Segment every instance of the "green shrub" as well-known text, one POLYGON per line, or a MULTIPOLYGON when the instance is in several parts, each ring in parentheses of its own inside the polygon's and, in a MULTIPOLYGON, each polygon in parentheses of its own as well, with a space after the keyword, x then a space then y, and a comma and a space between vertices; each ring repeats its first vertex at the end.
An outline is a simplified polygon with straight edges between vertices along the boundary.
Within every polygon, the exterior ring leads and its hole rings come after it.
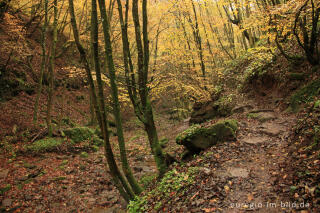
POLYGON ((71 127, 75 127, 77 125, 72 121, 71 120, 71 119, 67 117, 63 117, 65 118, 62 118, 62 123, 67 126, 71 127))
POLYGON ((142 188, 147 188, 153 180, 156 180, 154 179, 158 176, 155 174, 151 174, 153 175, 145 175, 141 178, 139 182, 140 182, 140 184, 144 187, 142 188))
POLYGON ((104 140, 103 140, 96 135, 94 135, 92 141, 93 139, 93 145, 98 146, 98 147, 103 146, 104 142, 104 140))
POLYGON ((299 105, 303 103, 307 103, 313 101, 315 96, 319 94, 320 92, 320 79, 318 79, 311 82, 305 86, 294 93, 291 97, 290 102, 290 106, 293 111, 298 111, 299 105))
POLYGON ((177 194, 183 189, 190 185, 194 183, 195 175, 198 171, 198 167, 190 167, 187 172, 179 172, 175 169, 172 170, 166 173, 165 175, 153 190, 146 193, 145 195, 138 197, 134 200, 129 202, 128 208, 128 212, 133 213, 144 212, 148 212, 152 208, 152 210, 159 210, 162 205, 162 201, 170 198, 170 194, 173 192, 177 194), (153 208, 149 205, 148 204, 148 200, 154 200, 157 199, 158 201, 153 208), (159 202, 158 198, 162 198, 159 202))

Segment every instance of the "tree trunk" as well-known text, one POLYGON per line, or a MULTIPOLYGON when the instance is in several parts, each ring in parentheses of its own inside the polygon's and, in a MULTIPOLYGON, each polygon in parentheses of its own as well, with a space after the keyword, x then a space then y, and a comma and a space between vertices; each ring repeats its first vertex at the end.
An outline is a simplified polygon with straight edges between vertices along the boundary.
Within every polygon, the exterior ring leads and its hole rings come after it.
MULTIPOLYGON (((116 163, 114 157, 111 145, 109 139, 109 134, 106 119, 103 115, 102 111, 103 109, 105 113, 105 108, 98 105, 97 97, 95 92, 95 88, 89 64, 87 58, 86 53, 83 47, 80 42, 79 37, 74 11, 73 0, 69 0, 69 12, 70 10, 71 23, 75 41, 81 57, 82 63, 84 64, 88 79, 91 89, 92 97, 96 115, 103 135, 104 140, 104 144, 105 156, 107 160, 114 183, 116 187, 119 191, 122 197, 127 201, 128 201, 134 198, 132 194, 124 188, 123 183, 124 178, 120 172, 116 163)), ((100 96, 99 99, 100 102, 104 102, 103 97, 100 96)), ((101 72, 99 79, 101 80, 101 72)), ((99 83, 101 88, 101 81, 99 83)), ((98 74, 97 79, 98 81, 98 74)), ((101 94, 101 89, 100 92, 101 94)))
POLYGON ((142 20, 143 24, 142 28, 143 36, 143 44, 142 46, 141 34, 141 30, 139 19, 138 4, 138 0, 133 0, 132 5, 132 13, 135 31, 137 48, 138 54, 138 78, 139 94, 140 100, 143 116, 140 117, 140 120, 144 123, 145 129, 148 135, 149 143, 159 172, 159 176, 162 177, 166 171, 167 167, 165 160, 165 157, 159 144, 159 140, 153 118, 152 106, 148 98, 148 90, 147 86, 148 74, 149 52, 149 46, 147 26, 148 21, 147 18, 147 1, 145 0, 142 1, 142 9, 143 15, 142 20))
POLYGON ((33 123, 36 124, 38 120, 38 114, 39 102, 42 90, 42 86, 44 73, 46 66, 46 37, 48 21, 48 0, 45 0, 44 3, 45 19, 44 24, 42 28, 42 45, 41 43, 42 49, 42 57, 40 75, 38 89, 35 103, 33 117, 33 123))
POLYGON ((47 113, 47 124, 49 138, 50 136, 51 138, 53 131, 51 119, 51 114, 53 102, 53 90, 54 80, 55 60, 56 51, 57 35, 57 31, 58 15, 57 0, 54 0, 54 6, 53 4, 54 9, 54 13, 53 32, 53 37, 52 48, 50 58, 50 62, 48 72, 49 70, 49 81, 48 94, 47 113))
POLYGON ((102 20, 105 44, 105 53, 107 62, 112 93, 113 105, 113 113, 115 117, 117 131, 118 141, 120 152, 123 171, 127 179, 135 194, 139 194, 143 191, 134 177, 129 164, 127 157, 123 132, 122 122, 120 112, 120 105, 118 95, 118 88, 116 82, 115 68, 113 59, 111 41, 109 31, 109 24, 107 14, 105 8, 105 4, 104 0, 98 0, 100 8, 100 13, 102 20))
POLYGON ((164 154, 160 145, 156 127, 154 121, 152 108, 151 104, 148 100, 147 103, 147 108, 145 112, 145 115, 146 123, 144 124, 145 130, 147 133, 150 146, 155 161, 159 172, 159 176, 161 179, 165 173, 167 169, 167 166, 164 154))

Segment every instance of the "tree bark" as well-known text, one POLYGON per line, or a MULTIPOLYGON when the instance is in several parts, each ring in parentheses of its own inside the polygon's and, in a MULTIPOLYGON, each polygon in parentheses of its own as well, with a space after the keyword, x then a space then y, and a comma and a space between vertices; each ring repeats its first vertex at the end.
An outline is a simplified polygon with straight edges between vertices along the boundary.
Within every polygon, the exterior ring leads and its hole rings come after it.
MULTIPOLYGON (((123 171, 134 193, 138 195, 143 191, 134 177, 129 164, 127 157, 123 132, 122 122, 120 112, 120 105, 118 95, 118 88, 116 82, 115 67, 113 59, 111 41, 109 32, 110 28, 106 11, 105 6, 105 0, 98 0, 100 8, 100 16, 101 14, 103 28, 105 45, 105 51, 106 59, 108 67, 110 83, 111 85, 113 104, 113 113, 115 117, 117 131, 118 141, 120 152, 123 171)), ((97 40, 97 34, 96 37, 97 40)))
POLYGON ((42 28, 42 45, 41 43, 42 51, 42 57, 40 75, 38 89, 35 103, 33 117, 33 123, 36 124, 38 120, 38 114, 39 102, 42 90, 42 86, 44 73, 46 66, 46 37, 48 21, 48 0, 45 0, 44 3, 45 19, 44 24, 42 28))
POLYGON ((53 32, 53 39, 51 52, 50 59, 49 70, 48 68, 49 74, 49 81, 48 94, 47 113, 47 124, 49 138, 50 136, 51 138, 53 131, 52 123, 51 114, 53 103, 53 92, 54 80, 55 60, 56 51, 57 35, 57 31, 58 15, 57 0, 54 0, 53 6, 54 8, 54 13, 53 32))
POLYGON ((138 0, 133 0, 132 5, 132 13, 135 31, 137 48, 138 54, 138 85, 139 95, 143 116, 141 120, 143 123, 146 131, 148 135, 149 142, 151 149, 153 155, 159 172, 159 176, 162 177, 166 171, 167 167, 165 157, 159 144, 159 141, 155 124, 154 125, 153 112, 152 107, 148 97, 148 89, 147 85, 148 75, 149 53, 148 29, 147 8, 147 1, 145 0, 142 1, 142 10, 143 14, 142 18, 143 28, 142 30, 143 34, 143 46, 142 44, 141 33, 141 29, 139 19, 138 4, 138 0))
MULTIPOLYGON (((122 197, 127 201, 128 201, 134 198, 132 194, 124 188, 123 183, 124 178, 120 172, 116 163, 112 149, 109 139, 109 135, 108 128, 106 120, 105 114, 102 110, 106 111, 105 110, 104 104, 99 106, 95 90, 94 82, 91 73, 90 67, 87 59, 86 52, 80 42, 79 37, 74 11, 73 0, 69 0, 69 8, 72 28, 74 36, 75 42, 79 51, 82 62, 84 65, 88 78, 89 84, 91 88, 92 98, 96 114, 103 136, 104 140, 104 144, 105 156, 107 160, 114 183, 116 187, 119 191, 122 197)), ((100 102, 104 102, 103 97, 100 96, 99 99, 100 102)), ((101 80, 101 74, 99 79, 101 80)), ((101 87, 101 82, 99 83, 101 87)), ((97 78, 98 80, 98 75, 97 78)))

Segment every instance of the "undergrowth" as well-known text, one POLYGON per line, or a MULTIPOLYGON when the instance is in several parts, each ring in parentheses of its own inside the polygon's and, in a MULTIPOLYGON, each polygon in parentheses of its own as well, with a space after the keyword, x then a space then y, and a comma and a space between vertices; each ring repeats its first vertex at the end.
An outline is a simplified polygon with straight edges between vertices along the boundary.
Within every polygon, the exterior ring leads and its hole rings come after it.
POLYGON ((299 107, 299 105, 304 103, 308 103, 314 100, 314 97, 318 95, 320 92, 320 79, 318 79, 311 82, 305 86, 298 90, 291 96, 290 103, 290 107, 294 112, 298 111, 299 107))
POLYGON ((199 169, 196 167, 191 167, 185 172, 180 172, 174 169, 166 173, 162 180, 157 185, 153 190, 147 192, 143 195, 138 197, 134 200, 130 202, 128 206, 128 210, 130 213, 147 212, 151 210, 155 210, 156 211, 160 210, 163 204, 168 201, 171 197, 176 196, 180 193, 186 188, 190 185, 194 183, 195 179, 195 175, 199 169), (155 201, 151 204, 149 202, 151 201, 155 201))

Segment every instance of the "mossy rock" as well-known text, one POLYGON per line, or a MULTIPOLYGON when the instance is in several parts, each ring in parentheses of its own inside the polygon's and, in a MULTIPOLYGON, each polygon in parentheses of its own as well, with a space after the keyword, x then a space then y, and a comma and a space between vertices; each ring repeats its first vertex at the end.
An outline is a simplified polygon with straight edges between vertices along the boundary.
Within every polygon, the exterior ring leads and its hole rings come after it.
POLYGON ((74 127, 76 128, 71 128, 63 130, 64 134, 74 142, 77 143, 82 142, 87 140, 92 139, 95 134, 94 130, 90 128, 86 127, 74 127))
POLYGON ((38 140, 34 142, 30 145, 27 145, 25 148, 26 151, 29 152, 38 153, 52 151, 57 150, 57 148, 63 144, 63 139, 61 138, 54 138, 48 137, 50 138, 46 138, 39 140, 38 140))
POLYGON ((290 101, 290 105, 289 107, 293 110, 291 111, 297 112, 299 108, 300 104, 304 103, 308 103, 312 101, 313 101, 314 97, 320 93, 320 79, 318 79, 311 82, 294 93, 291 97, 290 101))
POLYGON ((188 129, 181 133, 176 137, 176 143, 184 146, 190 151, 194 153, 204 150, 218 143, 222 142, 236 139, 236 132, 238 128, 238 122, 235 120, 224 120, 219 122, 218 122, 209 127, 202 127, 199 125, 193 125, 188 129))
POLYGON ((248 118, 257 120, 263 123, 269 121, 269 120, 273 120, 277 118, 275 117, 274 113, 270 112, 256 112, 258 113, 252 112, 252 113, 248 113, 247 116, 248 118))
POLYGON ((234 108, 235 104, 233 99, 232 96, 223 96, 218 99, 218 100, 214 101, 210 101, 201 103, 195 103, 193 107, 193 112, 191 113, 191 117, 189 123, 192 124, 202 123, 208 120, 218 117, 224 117, 228 116, 232 114, 232 109, 234 108))

